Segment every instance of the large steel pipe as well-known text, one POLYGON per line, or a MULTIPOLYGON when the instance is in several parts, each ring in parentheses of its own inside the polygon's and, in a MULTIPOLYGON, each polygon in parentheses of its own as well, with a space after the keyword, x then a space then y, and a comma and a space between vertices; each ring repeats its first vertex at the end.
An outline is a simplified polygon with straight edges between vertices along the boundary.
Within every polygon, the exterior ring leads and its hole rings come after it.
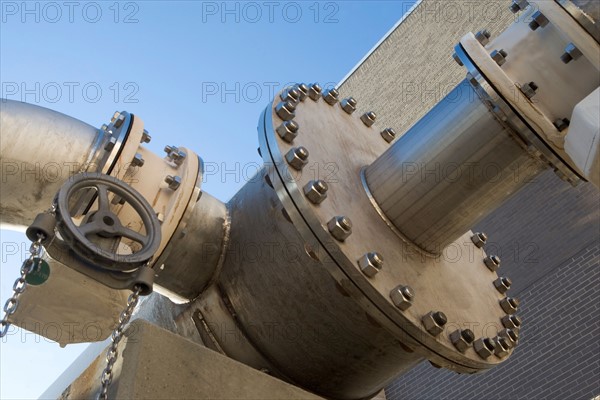
POLYGON ((0 99, 0 160, 1 176, 0 205, 0 222, 4 225, 28 226, 39 212, 49 208, 54 197, 61 186, 70 176, 86 169, 93 161, 94 151, 102 137, 98 129, 76 119, 52 110, 29 104, 5 99, 0 99))
POLYGON ((365 170, 365 176, 368 187, 380 209, 396 228, 411 241, 429 252, 438 253, 470 229, 546 167, 535 158, 515 139, 514 134, 501 123, 481 100, 466 79, 460 84, 365 170))

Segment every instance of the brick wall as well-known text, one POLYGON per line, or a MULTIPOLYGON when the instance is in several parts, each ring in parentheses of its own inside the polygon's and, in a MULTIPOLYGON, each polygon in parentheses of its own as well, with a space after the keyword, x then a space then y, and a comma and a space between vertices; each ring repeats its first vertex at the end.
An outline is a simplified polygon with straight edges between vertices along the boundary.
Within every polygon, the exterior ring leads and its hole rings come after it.
MULTIPOLYGON (((476 376, 465 376, 434 368, 427 363, 423 363, 386 389, 387 399, 542 399, 590 399, 600 394, 600 231, 600 192, 589 183, 573 188, 549 171, 540 175, 475 228, 489 234, 490 242, 485 249, 501 256, 503 265, 498 272, 513 279, 511 293, 522 300, 520 315, 524 321, 519 348, 509 360, 488 373, 476 376)), ((455 85, 464 78, 466 72, 451 59, 453 47, 465 33, 486 28, 496 35, 516 18, 508 11, 509 0, 497 0, 478 2, 451 0, 438 1, 424 0, 415 10, 340 86, 342 96, 354 95, 359 102, 358 112, 373 110, 378 113, 378 125, 392 127, 402 133, 422 116, 455 85)))

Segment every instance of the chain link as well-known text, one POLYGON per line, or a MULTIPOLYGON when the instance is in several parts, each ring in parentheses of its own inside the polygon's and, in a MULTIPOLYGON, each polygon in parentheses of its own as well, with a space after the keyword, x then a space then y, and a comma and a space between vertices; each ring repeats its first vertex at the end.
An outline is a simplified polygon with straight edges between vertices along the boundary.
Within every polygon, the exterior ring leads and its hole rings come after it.
POLYGON ((139 300, 141 292, 141 285, 135 285, 133 292, 128 298, 127 305, 120 315, 117 327, 115 329, 112 333, 111 338, 112 342, 107 352, 106 358, 107 364, 101 376, 101 390, 98 399, 101 400, 108 400, 108 390, 113 378, 113 368, 118 356, 118 345, 122 338, 123 332, 132 315, 133 312, 139 300))
POLYGON ((44 239, 44 236, 40 234, 37 240, 31 244, 30 251, 30 256, 23 264, 20 270, 20 277, 13 283, 13 294, 6 302, 3 309, 5 314, 0 322, 0 338, 5 337, 11 324, 8 320, 10 316, 16 312, 19 304, 19 298, 24 292, 27 286, 26 279, 28 274, 34 270, 38 266, 42 249, 41 243, 44 239))

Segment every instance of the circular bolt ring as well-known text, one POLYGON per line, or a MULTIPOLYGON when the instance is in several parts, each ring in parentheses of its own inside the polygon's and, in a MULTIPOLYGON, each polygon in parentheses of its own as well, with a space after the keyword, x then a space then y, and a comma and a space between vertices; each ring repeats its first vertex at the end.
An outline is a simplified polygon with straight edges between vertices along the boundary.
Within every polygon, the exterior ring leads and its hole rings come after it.
POLYGON ((113 177, 99 173, 84 173, 73 176, 61 187, 55 199, 58 228, 64 238, 80 256, 103 268, 118 271, 129 270, 142 265, 153 256, 158 249, 161 241, 161 233, 160 224, 152 208, 141 194, 125 183, 113 177), (85 222, 78 226, 73 222, 69 209, 72 200, 81 190, 96 189, 98 199, 98 209, 93 220, 85 222), (108 191, 113 192, 131 206, 142 221, 146 234, 144 235, 122 225, 117 215, 110 211, 110 203, 108 197, 108 191), (119 254, 102 249, 86 236, 93 234, 106 237, 126 238, 142 245, 141 249, 131 254, 119 254))

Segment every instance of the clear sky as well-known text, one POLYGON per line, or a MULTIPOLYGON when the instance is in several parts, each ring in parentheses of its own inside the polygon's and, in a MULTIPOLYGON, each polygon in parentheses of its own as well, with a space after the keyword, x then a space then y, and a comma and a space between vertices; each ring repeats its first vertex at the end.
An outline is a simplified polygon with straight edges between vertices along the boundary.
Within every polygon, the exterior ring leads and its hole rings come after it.
MULTIPOLYGON (((320 82, 324 87, 338 83, 402 16, 415 1, 399 1, 259 1, 255 2, 189 1, 73 1, 43 2, 1 1, 0 50, 1 97, 36 104, 62 112, 98 127, 109 120, 115 110, 126 110, 141 117, 153 138, 148 147, 159 153, 166 144, 181 145, 195 150, 215 171, 204 182, 203 189, 226 202, 244 182, 244 165, 259 163, 256 127, 259 115, 276 91, 292 82, 320 82)), ((0 399, 37 398, 87 345, 70 345, 64 348, 30 333, 18 331, 0 343, 0 399)), ((2 230, 0 241, 2 247, 0 300, 4 305, 28 246, 24 234, 2 230)))

